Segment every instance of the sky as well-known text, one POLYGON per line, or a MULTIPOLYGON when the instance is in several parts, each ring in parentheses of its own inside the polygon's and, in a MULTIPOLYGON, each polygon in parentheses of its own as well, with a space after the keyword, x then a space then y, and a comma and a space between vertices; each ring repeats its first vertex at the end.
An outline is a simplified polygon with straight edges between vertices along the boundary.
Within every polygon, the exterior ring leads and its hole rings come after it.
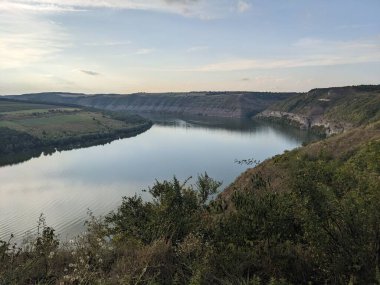
POLYGON ((114 93, 241 90, 239 91, 307 91, 313 88, 365 84, 380 84, 380 0, 56 0, 0 0, 0 94, 5 95, 51 91, 94 93, 114 93))

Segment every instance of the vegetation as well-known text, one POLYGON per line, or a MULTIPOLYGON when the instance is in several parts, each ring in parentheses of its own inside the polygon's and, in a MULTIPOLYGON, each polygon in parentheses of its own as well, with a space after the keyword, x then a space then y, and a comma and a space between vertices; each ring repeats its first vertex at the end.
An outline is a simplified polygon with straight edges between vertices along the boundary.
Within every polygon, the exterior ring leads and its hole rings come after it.
MULTIPOLYGON (((52 151, 56 148, 61 149, 68 149, 109 142, 120 137, 132 136, 149 128, 151 124, 140 117, 133 115, 124 114, 102 113, 96 110, 87 110, 78 108, 63 106, 56 106, 44 104, 37 104, 0 99, 0 154, 4 157, 11 154, 17 154, 18 158, 21 153, 35 153, 36 150, 52 151)), ((2 158, 0 164, 9 160, 2 158)))
POLYGON ((126 110, 131 112, 144 113, 150 112, 164 114, 198 115, 216 117, 233 117, 238 118, 245 117, 249 117, 262 111, 274 103, 285 99, 297 93, 248 92, 199 92, 155 93, 139 93, 123 95, 117 94, 101 94, 91 95, 71 93, 50 92, 46 93, 27 94, 16 96, 7 96, 23 100, 37 102, 43 102, 53 104, 61 103, 66 104, 72 104, 78 106, 94 107, 105 110, 126 110))
POLYGON ((220 185, 206 174, 199 176, 195 184, 182 183, 175 178, 171 181, 156 182, 152 188, 147 189, 152 199, 145 201, 140 196, 124 197, 119 208, 102 219, 90 216, 87 232, 70 242, 61 244, 53 229, 44 224, 44 219, 40 220, 38 233, 24 243, 21 250, 10 241, 0 243, 0 284, 380 284, 380 278, 380 133, 379 124, 371 124, 275 157, 246 172, 229 189, 215 197, 220 185))
POLYGON ((376 121, 380 119, 380 85, 363 85, 361 86, 342 87, 319 89, 314 89, 306 93, 297 95, 276 103, 268 108, 271 110, 292 113, 312 118, 320 118, 334 122, 340 122, 354 126, 357 126, 376 121))
MULTIPOLYGON (((144 201, 140 196, 124 197, 120 206, 105 217, 95 217, 90 213, 86 232, 69 242, 60 241, 54 230, 45 224, 44 218, 40 217, 37 233, 27 238, 21 246, 12 242, 13 237, 0 243, 0 284, 227 284, 275 285, 296 284, 380 284, 380 121, 376 120, 378 109, 357 120, 354 111, 352 122, 361 126, 351 130, 274 157, 245 172, 229 187, 217 196, 221 184, 205 174, 199 176, 194 185, 179 181, 174 177, 172 181, 158 181, 147 190, 151 198, 144 201)), ((14 129, 6 129, 0 139, 10 145, 17 141, 18 131, 14 129)), ((32 137, 42 142, 44 136, 39 137, 34 133, 23 133, 23 143, 34 144, 32 137)), ((378 92, 375 86, 352 87, 355 92, 378 92)), ((91 110, 79 111, 75 109, 66 112, 88 116, 91 110)), ((338 114, 340 103, 335 105, 338 114)), ((52 113, 43 109, 44 115, 52 113)), ((102 114, 110 121, 109 114, 102 114)), ((256 163, 248 160, 241 163, 256 163)))

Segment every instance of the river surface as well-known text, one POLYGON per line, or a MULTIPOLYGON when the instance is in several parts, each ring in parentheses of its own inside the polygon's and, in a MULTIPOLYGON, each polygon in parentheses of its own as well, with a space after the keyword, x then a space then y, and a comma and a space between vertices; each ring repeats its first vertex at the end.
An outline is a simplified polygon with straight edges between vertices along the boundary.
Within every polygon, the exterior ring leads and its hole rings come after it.
POLYGON ((69 239, 84 230, 84 222, 88 217, 87 213, 89 209, 96 215, 104 215, 120 205, 122 196, 141 195, 146 199, 150 198, 141 190, 153 185, 155 180, 171 179, 174 175, 182 181, 191 176, 195 177, 206 171, 212 177, 223 182, 222 188, 227 186, 242 172, 250 166, 237 164, 235 160, 254 159, 262 161, 272 156, 294 148, 311 139, 309 134, 297 130, 264 123, 230 120, 216 120, 206 121, 171 119, 166 118, 157 121, 150 130, 135 137, 117 140, 109 144, 74 150, 58 152, 33 158, 25 162, 0 168, 0 240, 8 239, 13 232, 16 240, 21 240, 27 231, 35 232, 39 215, 44 213, 48 225, 54 227, 62 240, 69 239))

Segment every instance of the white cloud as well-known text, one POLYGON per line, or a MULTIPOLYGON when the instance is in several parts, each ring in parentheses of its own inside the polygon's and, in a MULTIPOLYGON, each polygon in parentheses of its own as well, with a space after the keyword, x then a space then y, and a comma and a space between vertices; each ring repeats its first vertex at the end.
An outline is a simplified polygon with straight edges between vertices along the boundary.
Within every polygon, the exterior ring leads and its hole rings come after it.
POLYGON ((58 0, 0 0, 0 11, 12 11, 16 10, 34 12, 58 12, 77 11, 95 8, 133 9, 136 10, 148 10, 164 12, 205 19, 209 19, 215 17, 214 12, 226 6, 225 4, 221 5, 217 5, 219 1, 217 2, 213 0, 172 0, 64 0, 66 1, 58 0))
POLYGON ((243 13, 247 11, 251 8, 251 4, 245 1, 239 0, 237 4, 237 10, 241 13, 243 13))
POLYGON ((0 13, 0 69, 21 68, 33 63, 44 61, 48 61, 52 56, 58 53, 68 46, 68 37, 63 29, 58 25, 53 22, 30 15, 26 14, 8 13, 0 13))
POLYGON ((137 50, 135 53, 135 54, 140 55, 144 55, 149 54, 154 52, 156 50, 153 48, 144 48, 137 50))
POLYGON ((380 39, 355 41, 326 41, 319 39, 301 39, 295 43, 293 53, 298 56, 285 56, 282 58, 271 58, 257 59, 253 58, 237 59, 233 59, 205 65, 198 68, 195 70, 204 72, 217 71, 232 71, 258 69, 268 69, 291 68, 314 66, 327 66, 373 62, 380 62, 380 39))
POLYGON ((207 46, 193 46, 195 47, 191 47, 186 50, 186 51, 190 53, 203 51, 209 49, 209 47, 207 46))
POLYGON ((131 44, 131 41, 110 41, 104 40, 106 41, 98 42, 92 42, 84 43, 85 46, 92 46, 96 47, 101 46, 109 47, 118 46, 125 46, 131 44))
POLYGON ((79 10, 67 5, 62 5, 55 3, 44 3, 43 1, 39 3, 32 1, 23 0, 19 1, 17 0, 13 1, 9 0, 0 0, 0 13, 1 11, 12 12, 18 11, 29 12, 62 12, 75 11, 79 10))

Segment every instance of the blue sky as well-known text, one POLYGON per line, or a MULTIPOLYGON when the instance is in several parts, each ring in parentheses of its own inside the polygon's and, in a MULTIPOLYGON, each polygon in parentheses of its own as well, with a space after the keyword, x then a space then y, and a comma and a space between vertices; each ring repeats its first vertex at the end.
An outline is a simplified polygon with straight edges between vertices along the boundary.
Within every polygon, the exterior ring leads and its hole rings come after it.
POLYGON ((139 0, 0 0, 0 94, 14 94, 45 91, 64 91, 94 93, 117 93, 216 90, 288 91, 305 91, 317 87, 365 84, 380 84, 380 0, 139 0))

